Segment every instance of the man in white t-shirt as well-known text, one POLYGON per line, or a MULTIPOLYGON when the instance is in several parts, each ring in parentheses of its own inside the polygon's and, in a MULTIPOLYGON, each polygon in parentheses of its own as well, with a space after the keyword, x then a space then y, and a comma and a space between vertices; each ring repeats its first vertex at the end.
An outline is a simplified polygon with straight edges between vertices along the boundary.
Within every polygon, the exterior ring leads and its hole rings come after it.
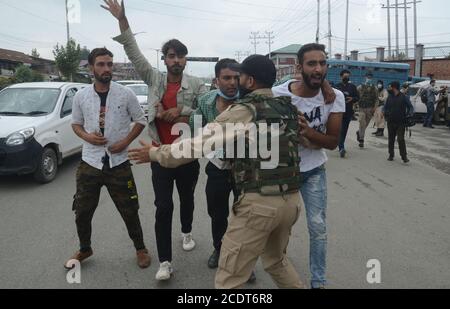
POLYGON ((336 98, 332 104, 326 104, 321 88, 327 74, 327 66, 325 46, 318 44, 303 45, 298 54, 298 70, 302 75, 304 83, 297 80, 291 80, 273 89, 274 96, 292 96, 292 102, 303 115, 301 119, 301 134, 302 142, 300 148, 302 181, 301 186, 301 194, 305 202, 310 240, 310 256, 311 288, 316 289, 326 288, 326 263, 327 241, 326 215, 327 203, 327 185, 325 164, 328 160, 325 149, 335 150, 338 146, 343 115, 345 111, 345 99, 342 92, 335 90, 336 98))

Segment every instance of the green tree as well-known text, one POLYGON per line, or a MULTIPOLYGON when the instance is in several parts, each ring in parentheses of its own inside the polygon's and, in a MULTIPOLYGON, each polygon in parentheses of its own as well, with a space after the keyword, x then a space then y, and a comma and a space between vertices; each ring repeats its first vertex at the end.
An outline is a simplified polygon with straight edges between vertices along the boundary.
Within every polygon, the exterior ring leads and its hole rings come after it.
POLYGON ((407 54, 403 52, 400 52, 396 58, 396 60, 406 60, 409 58, 405 55, 407 54))
POLYGON ((15 82, 20 83, 36 82, 40 82, 44 81, 44 80, 43 76, 39 73, 31 69, 27 66, 23 65, 21 65, 16 68, 15 77, 15 82))
POLYGON ((85 46, 81 49, 81 54, 80 59, 83 60, 88 60, 88 57, 91 51, 85 46))
POLYGON ((43 82, 44 80, 44 79, 43 75, 35 71, 32 71, 32 81, 35 82, 43 82))
POLYGON ((15 73, 15 78, 18 84, 19 83, 23 83, 32 82, 33 80, 33 74, 32 70, 28 67, 24 65, 21 65, 17 67, 15 73))
POLYGON ((59 46, 59 44, 54 48, 53 52, 55 59, 56 65, 59 70, 64 76, 67 80, 73 81, 73 76, 78 70, 81 57, 81 49, 79 44, 76 44, 75 40, 70 39, 66 46, 59 46))
POLYGON ((32 48, 31 56, 36 58, 40 58, 40 54, 38 52, 36 48, 34 48, 33 50, 32 48))

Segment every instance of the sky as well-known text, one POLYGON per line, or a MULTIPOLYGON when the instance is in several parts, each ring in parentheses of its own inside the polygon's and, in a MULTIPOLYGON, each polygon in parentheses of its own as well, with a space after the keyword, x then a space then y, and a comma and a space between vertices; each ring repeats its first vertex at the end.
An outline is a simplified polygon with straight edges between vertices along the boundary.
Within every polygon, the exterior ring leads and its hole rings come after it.
MULTIPOLYGON (((273 32, 272 51, 290 44, 303 44, 313 42, 316 36, 317 20, 317 0, 254 0, 125 0, 126 11, 133 33, 138 33, 136 37, 141 50, 153 66, 157 66, 157 50, 168 40, 176 37, 189 47, 189 56, 200 57, 236 58, 236 51, 255 53, 254 47, 249 40, 251 32, 259 32, 263 36, 266 31, 273 32)), ((35 47, 43 58, 53 59, 52 51, 55 45, 66 43, 66 25, 65 0, 0 0, 0 48, 16 50, 29 54, 35 47)), ((116 62, 123 62, 127 60, 125 53, 120 45, 111 39, 120 32, 117 20, 100 6, 104 0, 68 0, 75 4, 75 14, 71 16, 70 32, 72 37, 82 46, 86 46, 90 49, 105 46, 114 53, 116 62)), ((387 46, 387 10, 381 7, 387 0, 349 0, 349 43, 348 50, 373 51, 379 46, 387 46)), ((450 47, 450 2, 446 0, 423 0, 418 5, 418 42, 430 46, 442 45, 450 47)), ((331 8, 332 54, 344 52, 346 0, 330 0, 331 8)), ((189 63, 185 72, 194 76, 208 77, 214 75, 214 63, 189 63)), ((320 35, 320 42, 327 45, 328 23, 328 0, 321 0, 320 35)), ((399 38, 401 47, 405 46, 404 10, 399 10, 399 38)), ((413 47, 413 9, 408 11, 408 37, 410 46, 413 47)), ((269 54, 268 39, 260 39, 255 51, 260 54, 269 54)), ((395 13, 391 11, 393 43, 395 47, 395 13)), ((165 66, 160 61, 160 67, 165 66)))

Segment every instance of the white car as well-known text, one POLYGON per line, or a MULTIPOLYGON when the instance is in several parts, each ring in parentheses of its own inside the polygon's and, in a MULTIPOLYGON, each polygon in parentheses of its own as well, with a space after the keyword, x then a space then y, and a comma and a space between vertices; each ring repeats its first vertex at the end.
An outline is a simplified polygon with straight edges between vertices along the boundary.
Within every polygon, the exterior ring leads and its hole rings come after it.
POLYGON ((82 148, 82 140, 76 136, 71 127, 73 99, 77 91, 89 85, 74 83, 63 83, 49 82, 47 83, 26 83, 13 85, 0 91, 0 175, 13 175, 34 174, 35 179, 41 183, 49 183, 55 179, 58 169, 58 165, 62 164, 63 159, 80 152, 82 148))
MULTIPOLYGON (((426 104, 424 104, 421 100, 421 94, 423 90, 430 86, 430 80, 422 82, 416 84, 410 85, 408 93, 410 97, 411 101, 412 104, 415 110, 415 114, 418 115, 426 115, 427 113, 427 109, 426 104)), ((450 88, 450 81, 444 80, 436 80, 436 84, 435 88, 436 90, 440 90, 442 86, 446 86, 450 88)), ((438 96, 435 97, 438 98, 438 96)))
POLYGON ((148 99, 148 94, 149 90, 147 85, 145 84, 132 84, 130 85, 126 85, 126 87, 131 89, 134 92, 138 99, 139 103, 141 107, 144 111, 146 117, 148 117, 149 106, 148 99))
POLYGON ((145 82, 141 80, 120 80, 118 81, 115 82, 121 85, 124 86, 125 86, 137 84, 145 84, 145 82))

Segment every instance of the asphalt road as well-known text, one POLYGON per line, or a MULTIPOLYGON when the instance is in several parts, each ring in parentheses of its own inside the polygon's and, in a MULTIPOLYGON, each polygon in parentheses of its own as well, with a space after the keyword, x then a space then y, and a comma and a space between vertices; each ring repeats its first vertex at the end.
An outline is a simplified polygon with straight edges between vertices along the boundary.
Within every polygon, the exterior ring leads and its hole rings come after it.
MULTIPOLYGON (((411 164, 405 165, 398 159, 394 162, 387 162, 387 139, 367 138, 367 149, 359 150, 354 138, 357 123, 353 121, 348 143, 349 157, 341 160, 336 152, 329 152, 330 161, 327 166, 329 191, 328 215, 329 233, 328 267, 330 288, 450 288, 450 137, 450 129, 442 127, 432 130, 417 126, 408 142, 411 164), (377 258, 381 264, 381 283, 372 285, 367 282, 367 261, 377 258)), ((75 250, 78 244, 71 205, 75 189, 75 173, 80 156, 66 160, 54 182, 44 186, 36 184, 31 176, 19 177, 0 177, 0 288, 169 288, 190 289, 214 287, 214 271, 207 269, 206 262, 212 250, 209 218, 207 214, 204 190, 206 178, 202 171, 196 194, 196 207, 193 232, 198 247, 191 253, 182 252, 177 193, 174 193, 175 207, 173 234, 174 265, 175 273, 171 281, 159 284, 154 278, 158 267, 154 231, 154 197, 150 181, 151 172, 148 166, 133 167, 140 195, 141 217, 147 245, 152 252, 153 262, 149 269, 140 271, 135 262, 135 254, 124 225, 105 189, 102 193, 100 204, 93 222, 93 240, 94 256, 82 265, 82 283, 78 285, 67 284, 63 263, 75 250)), ((303 280, 308 283, 308 239, 304 212, 294 229, 288 253, 303 280)), ((276 287, 259 263, 256 270, 257 282, 247 287, 256 289, 276 287)))

